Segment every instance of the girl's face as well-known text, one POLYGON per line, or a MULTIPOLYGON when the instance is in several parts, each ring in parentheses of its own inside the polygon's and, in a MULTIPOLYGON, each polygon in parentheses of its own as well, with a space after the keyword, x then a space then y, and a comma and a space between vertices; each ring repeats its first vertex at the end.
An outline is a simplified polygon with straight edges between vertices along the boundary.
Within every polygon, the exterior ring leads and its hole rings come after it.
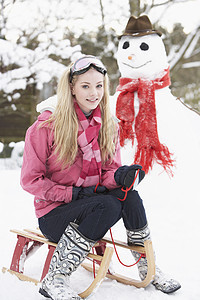
POLYGON ((77 102, 82 111, 87 114, 88 113, 92 110, 94 110, 99 104, 104 94, 104 75, 92 68, 87 71, 87 72, 77 76, 77 78, 73 87, 72 88, 72 94, 74 95, 77 102))

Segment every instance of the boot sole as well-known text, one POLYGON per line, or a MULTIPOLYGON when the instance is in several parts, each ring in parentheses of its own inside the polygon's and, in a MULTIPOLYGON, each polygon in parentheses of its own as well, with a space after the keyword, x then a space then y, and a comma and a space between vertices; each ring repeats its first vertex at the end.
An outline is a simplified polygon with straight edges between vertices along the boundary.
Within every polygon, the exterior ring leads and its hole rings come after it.
MULTIPOLYGON (((54 300, 44 289, 40 288, 39 291, 40 294, 47 298, 54 300)), ((72 297, 74 298, 70 298, 73 299, 82 299, 79 297, 72 297)))
POLYGON ((53 300, 53 299, 44 289, 40 288, 39 291, 39 293, 45 297, 53 300))
POLYGON ((175 292, 181 288, 181 285, 176 287, 176 288, 173 289, 169 291, 165 291, 159 288, 154 285, 156 289, 166 294, 171 294, 175 292))

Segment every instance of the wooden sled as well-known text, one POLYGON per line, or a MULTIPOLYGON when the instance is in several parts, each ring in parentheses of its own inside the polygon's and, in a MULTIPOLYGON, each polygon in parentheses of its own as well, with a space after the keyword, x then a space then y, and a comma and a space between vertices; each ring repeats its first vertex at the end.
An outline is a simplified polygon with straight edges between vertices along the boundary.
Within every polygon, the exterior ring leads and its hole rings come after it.
MULTIPOLYGON (((11 264, 10 269, 4 268, 1 270, 4 272, 8 271, 9 272, 16 275, 20 279, 26 281, 31 281, 37 285, 44 278, 48 271, 51 259, 57 244, 51 242, 45 238, 39 230, 29 230, 31 229, 18 230, 12 229, 11 232, 17 234, 17 241, 15 249, 13 255, 11 264), (43 268, 42 275, 40 281, 30 277, 24 274, 24 265, 26 260, 42 245, 48 245, 48 251, 45 263, 43 268)), ((94 247, 96 254, 90 253, 88 254, 87 258, 97 263, 99 265, 95 269, 95 277, 94 279, 87 289, 79 294, 82 299, 86 298, 95 291, 104 279, 106 277, 116 280, 124 284, 131 285, 138 287, 146 287, 152 280, 155 274, 155 266, 154 255, 151 241, 145 241, 144 247, 134 246, 129 246, 125 243, 120 241, 115 241, 115 245, 129 250, 133 250, 146 255, 148 266, 148 271, 145 280, 141 281, 126 277, 119 274, 113 274, 109 271, 109 267, 114 250, 113 247, 107 246, 112 244, 111 240, 107 238, 103 238, 103 239, 97 242, 94 247)), ((84 262, 82 265, 87 271, 93 272, 93 267, 89 264, 84 262)))

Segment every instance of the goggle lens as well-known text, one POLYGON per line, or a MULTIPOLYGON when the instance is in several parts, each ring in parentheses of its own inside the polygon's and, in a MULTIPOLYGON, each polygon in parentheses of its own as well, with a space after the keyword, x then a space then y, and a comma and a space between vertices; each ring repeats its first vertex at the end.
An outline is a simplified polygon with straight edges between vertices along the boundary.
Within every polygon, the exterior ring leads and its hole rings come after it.
POLYGON ((77 60, 71 68, 70 71, 70 82, 74 74, 76 74, 78 75, 83 73, 87 71, 90 67, 90 66, 94 66, 97 71, 98 71, 105 75, 107 71, 105 67, 101 61, 97 58, 94 56, 84 56, 77 60))

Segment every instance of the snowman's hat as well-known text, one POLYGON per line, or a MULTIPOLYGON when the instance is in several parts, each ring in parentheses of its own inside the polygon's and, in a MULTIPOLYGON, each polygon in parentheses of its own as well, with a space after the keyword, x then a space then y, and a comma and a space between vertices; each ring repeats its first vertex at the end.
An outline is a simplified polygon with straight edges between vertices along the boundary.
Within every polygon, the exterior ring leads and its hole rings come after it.
POLYGON ((122 36, 130 36, 137 37, 152 34, 158 34, 160 37, 162 34, 160 31, 154 30, 152 25, 147 15, 142 15, 144 16, 140 16, 137 18, 133 16, 130 17, 126 26, 125 30, 123 34, 119 36, 119 40, 122 36))

